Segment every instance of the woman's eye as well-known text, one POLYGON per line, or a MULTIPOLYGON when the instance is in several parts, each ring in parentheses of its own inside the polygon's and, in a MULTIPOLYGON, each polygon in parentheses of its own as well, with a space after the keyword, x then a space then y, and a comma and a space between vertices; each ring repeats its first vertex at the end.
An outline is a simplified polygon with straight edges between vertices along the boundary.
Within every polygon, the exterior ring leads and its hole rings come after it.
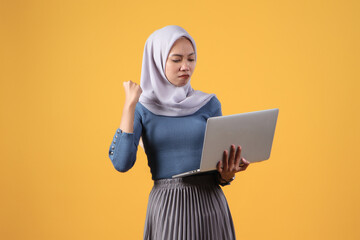
POLYGON ((191 62, 195 61, 195 59, 188 59, 188 61, 192 61, 191 62))
POLYGON ((179 60, 171 60, 176 63, 181 61, 179 60))

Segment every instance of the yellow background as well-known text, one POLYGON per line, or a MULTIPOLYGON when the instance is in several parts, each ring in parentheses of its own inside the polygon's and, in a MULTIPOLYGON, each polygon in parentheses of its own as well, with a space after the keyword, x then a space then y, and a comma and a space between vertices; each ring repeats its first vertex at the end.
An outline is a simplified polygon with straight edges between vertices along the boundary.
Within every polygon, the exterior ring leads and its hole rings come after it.
POLYGON ((271 158, 267 161, 251 165, 246 172, 237 175, 237 179, 231 186, 224 188, 232 213, 238 239, 360 239, 360 218, 359 83, 360 1, 253 1, 196 1, 192 0, 172 1, 22 1, 0 0, 0 42, 1 166, 0 175, 1 197, 0 239, 141 239, 148 196, 152 183, 144 152, 140 149, 135 167, 125 174, 115 171, 108 156, 108 150, 114 133, 120 122, 124 97, 122 82, 130 79, 139 83, 143 47, 146 39, 153 31, 166 25, 175 24, 184 27, 195 39, 198 49, 198 62, 192 81, 193 88, 216 94, 222 103, 224 115, 277 107, 280 109, 271 158))

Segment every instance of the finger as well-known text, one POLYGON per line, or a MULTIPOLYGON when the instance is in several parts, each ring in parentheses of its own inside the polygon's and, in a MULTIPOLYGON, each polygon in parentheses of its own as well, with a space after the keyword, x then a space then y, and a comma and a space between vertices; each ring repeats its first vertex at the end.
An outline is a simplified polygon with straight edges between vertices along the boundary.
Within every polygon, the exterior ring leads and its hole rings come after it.
POLYGON ((239 167, 241 167, 245 166, 245 164, 243 160, 243 158, 241 158, 240 161, 239 167))
POLYGON ((241 157, 242 148, 239 144, 238 146, 239 150, 239 157, 241 157))
POLYGON ((246 164, 244 165, 249 165, 251 163, 249 161, 244 158, 242 158, 242 161, 246 164))
POLYGON ((230 151, 229 164, 228 162, 229 168, 229 170, 233 170, 234 166, 235 156, 235 145, 231 145, 230 151))
POLYGON ((222 161, 219 161, 217 164, 217 171, 221 174, 223 169, 222 168, 221 164, 222 166, 222 161))
POLYGON ((228 169, 228 152, 226 149, 223 154, 223 170, 227 171, 228 169))
POLYGON ((123 82, 124 89, 125 87, 127 90, 130 86, 130 81, 127 81, 123 82))
POLYGON ((240 158, 236 158, 236 160, 234 164, 234 168, 236 172, 240 170, 241 168, 240 164, 241 166, 241 158, 239 157, 240 158))
POLYGON ((241 156, 240 158, 241 152, 241 146, 238 146, 237 149, 235 156, 235 162, 234 164, 235 168, 239 166, 241 162, 241 156))
POLYGON ((250 161, 249 163, 246 159, 242 158, 241 157, 242 164, 239 166, 241 166, 240 169, 241 167, 240 171, 242 171, 246 170, 250 163, 250 161))

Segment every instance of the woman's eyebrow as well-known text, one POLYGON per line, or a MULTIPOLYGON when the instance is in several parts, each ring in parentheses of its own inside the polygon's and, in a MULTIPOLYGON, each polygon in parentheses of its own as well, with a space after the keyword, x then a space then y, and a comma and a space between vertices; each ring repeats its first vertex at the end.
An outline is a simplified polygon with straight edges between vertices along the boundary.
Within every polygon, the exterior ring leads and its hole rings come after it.
MULTIPOLYGON (((172 54, 169 56, 176 56, 183 57, 183 55, 179 54, 172 54)), ((187 56, 195 55, 194 51, 193 53, 192 53, 187 56)))

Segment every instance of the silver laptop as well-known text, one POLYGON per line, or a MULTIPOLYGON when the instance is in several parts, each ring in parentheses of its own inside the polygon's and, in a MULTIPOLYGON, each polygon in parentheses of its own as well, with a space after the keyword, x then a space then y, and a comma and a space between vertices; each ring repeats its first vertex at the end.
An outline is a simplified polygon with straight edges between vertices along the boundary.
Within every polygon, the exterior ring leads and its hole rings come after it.
POLYGON ((222 160, 224 149, 230 149, 231 144, 235 144, 236 148, 239 144, 242 148, 241 157, 243 157, 251 163, 269 159, 279 110, 277 109, 272 109, 253 112, 244 113, 233 115, 208 118, 205 133, 200 168, 187 172, 172 176, 172 178, 181 177, 216 170, 216 166, 219 161, 222 160))

